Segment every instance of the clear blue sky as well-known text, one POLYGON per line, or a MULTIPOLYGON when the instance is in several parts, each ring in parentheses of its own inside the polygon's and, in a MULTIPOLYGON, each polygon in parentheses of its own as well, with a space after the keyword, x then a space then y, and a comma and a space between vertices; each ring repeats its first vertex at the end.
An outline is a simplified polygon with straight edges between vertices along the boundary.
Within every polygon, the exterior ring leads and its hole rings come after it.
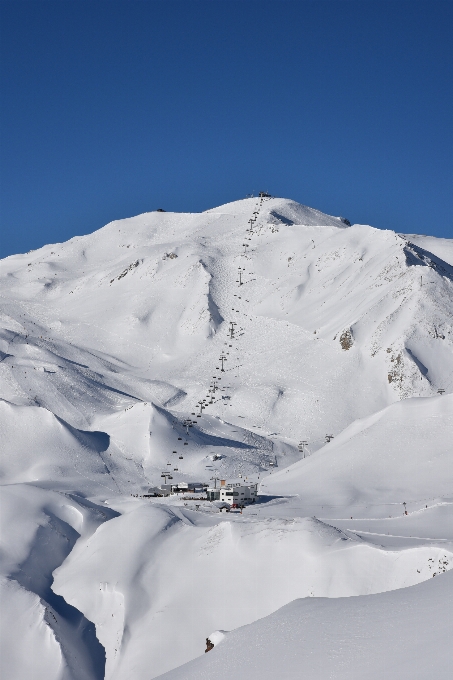
POLYGON ((453 238, 453 1, 383 0, 262 0, 106 1, 97 0, 1 1, 1 257, 96 230, 109 221, 162 207, 173 211, 200 211, 262 189, 358 222, 409 233, 417 232, 453 238))

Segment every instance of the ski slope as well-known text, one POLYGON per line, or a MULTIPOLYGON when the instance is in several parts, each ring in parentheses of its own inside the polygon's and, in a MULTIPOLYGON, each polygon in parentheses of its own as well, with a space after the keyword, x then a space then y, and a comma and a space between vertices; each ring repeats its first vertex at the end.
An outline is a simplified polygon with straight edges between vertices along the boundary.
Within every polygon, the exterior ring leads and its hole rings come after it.
MULTIPOLYGON (((31 675, 48 680, 147 680, 168 673, 214 673, 214 659, 222 658, 222 672, 237 672, 219 653, 230 648, 248 669, 254 664, 247 631, 264 631, 272 617, 298 632, 312 619, 321 625, 327 611, 332 611, 332 626, 323 629, 318 658, 327 659, 345 614, 353 630, 366 610, 370 639, 380 639, 373 654, 387 644, 382 621, 392 622, 392 602, 416 592, 413 608, 422 610, 444 587, 447 599, 451 580, 441 575, 453 565, 452 509, 453 373, 453 242, 350 224, 285 198, 247 198, 197 214, 154 212, 111 223, 92 234, 0 261, 0 475, 2 499, 2 675, 15 680, 31 675), (215 504, 176 497, 148 499, 142 495, 162 481, 162 473, 180 482, 224 480, 259 484, 260 502, 240 513, 220 513, 215 504), (205 639, 214 631, 235 629, 210 654, 203 656, 205 639)), ((401 667, 417 669, 409 641, 388 666, 376 665, 369 650, 370 666, 392 679, 401 667)), ((274 657, 287 656, 284 639, 277 638, 274 657)), ((439 636, 437 657, 441 661, 446 638, 439 636)))
POLYGON ((414 511, 452 496, 453 482, 452 448, 453 436, 453 394, 427 398, 413 398, 398 402, 367 418, 356 421, 317 452, 316 456, 306 458, 264 480, 261 489, 271 495, 297 494, 306 513, 332 517, 340 513, 341 518, 347 513, 356 517, 366 516, 370 511, 374 517, 401 514, 404 502, 409 510, 414 511))

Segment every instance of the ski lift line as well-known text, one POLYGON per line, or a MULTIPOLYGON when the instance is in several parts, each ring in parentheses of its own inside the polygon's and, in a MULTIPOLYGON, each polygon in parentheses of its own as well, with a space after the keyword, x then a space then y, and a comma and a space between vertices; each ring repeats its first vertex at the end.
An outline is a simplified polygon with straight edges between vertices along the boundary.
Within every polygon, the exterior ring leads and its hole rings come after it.
MULTIPOLYGON (((219 401, 212 397, 210 399, 208 394, 206 398, 198 402, 200 413, 195 417, 200 418, 202 415, 202 411, 208 406, 219 401)), ((260 202, 256 206, 257 210, 252 213, 253 217, 249 219, 248 224, 250 224, 250 230, 246 229, 246 232, 250 231, 251 236, 253 232, 252 225, 257 221, 264 198, 262 196, 260 202)), ((238 271, 239 279, 235 282, 239 283, 239 286, 243 285, 247 282, 242 282, 242 274, 245 273, 245 268, 239 266, 238 271)), ((230 326, 229 331, 230 335, 230 339, 233 339, 235 331, 236 322, 230 321, 230 326)), ((219 360, 223 368, 217 367, 216 370, 221 370, 221 372, 227 372, 224 368, 224 362, 228 358, 222 354, 219 360)), ((215 382, 211 387, 212 389, 208 390, 209 393, 215 393, 216 389, 220 389, 215 382)), ((244 251, 243 256, 246 256, 247 250, 249 244, 243 242, 244 251)), ((236 371, 244 365, 240 364, 228 370, 236 371)), ((241 331, 240 336, 244 334, 244 329, 240 327, 239 331, 241 331)), ((217 376, 213 376, 213 380, 221 380, 217 376)), ((233 308, 231 309, 237 313, 240 313, 240 311, 233 308)), ((250 239, 246 237, 245 240, 252 240, 250 239)), ((241 296, 233 295, 236 297, 240 297, 241 296)), ((255 277, 252 281, 257 279, 255 277)), ((260 231, 261 233, 261 226, 260 231)), ((188 427, 187 432, 188 434, 188 427)))

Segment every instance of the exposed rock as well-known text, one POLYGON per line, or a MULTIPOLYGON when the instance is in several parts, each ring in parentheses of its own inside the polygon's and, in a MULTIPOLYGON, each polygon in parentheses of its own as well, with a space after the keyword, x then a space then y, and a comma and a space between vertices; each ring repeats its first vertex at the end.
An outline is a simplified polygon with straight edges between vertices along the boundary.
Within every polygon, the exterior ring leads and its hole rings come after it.
POLYGON ((348 329, 344 330, 339 339, 341 346, 343 350, 348 350, 352 347, 353 343, 353 337, 351 329, 348 329))

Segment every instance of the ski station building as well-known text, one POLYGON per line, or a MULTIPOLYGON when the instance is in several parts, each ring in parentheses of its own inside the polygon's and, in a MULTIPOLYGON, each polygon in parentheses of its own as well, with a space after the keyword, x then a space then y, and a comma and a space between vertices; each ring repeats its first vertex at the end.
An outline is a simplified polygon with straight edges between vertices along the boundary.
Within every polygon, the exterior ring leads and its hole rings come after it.
POLYGON ((203 493, 208 485, 200 482, 180 482, 176 484, 162 484, 157 487, 152 487, 149 489, 147 494, 144 494, 145 497, 156 496, 167 496, 182 493, 203 493))
POLYGON ((216 500, 227 503, 231 505, 237 505, 253 503, 256 501, 257 495, 257 484, 245 485, 241 483, 229 484, 227 485, 225 480, 221 480, 219 488, 208 488, 206 492, 208 501, 216 501, 216 500))

